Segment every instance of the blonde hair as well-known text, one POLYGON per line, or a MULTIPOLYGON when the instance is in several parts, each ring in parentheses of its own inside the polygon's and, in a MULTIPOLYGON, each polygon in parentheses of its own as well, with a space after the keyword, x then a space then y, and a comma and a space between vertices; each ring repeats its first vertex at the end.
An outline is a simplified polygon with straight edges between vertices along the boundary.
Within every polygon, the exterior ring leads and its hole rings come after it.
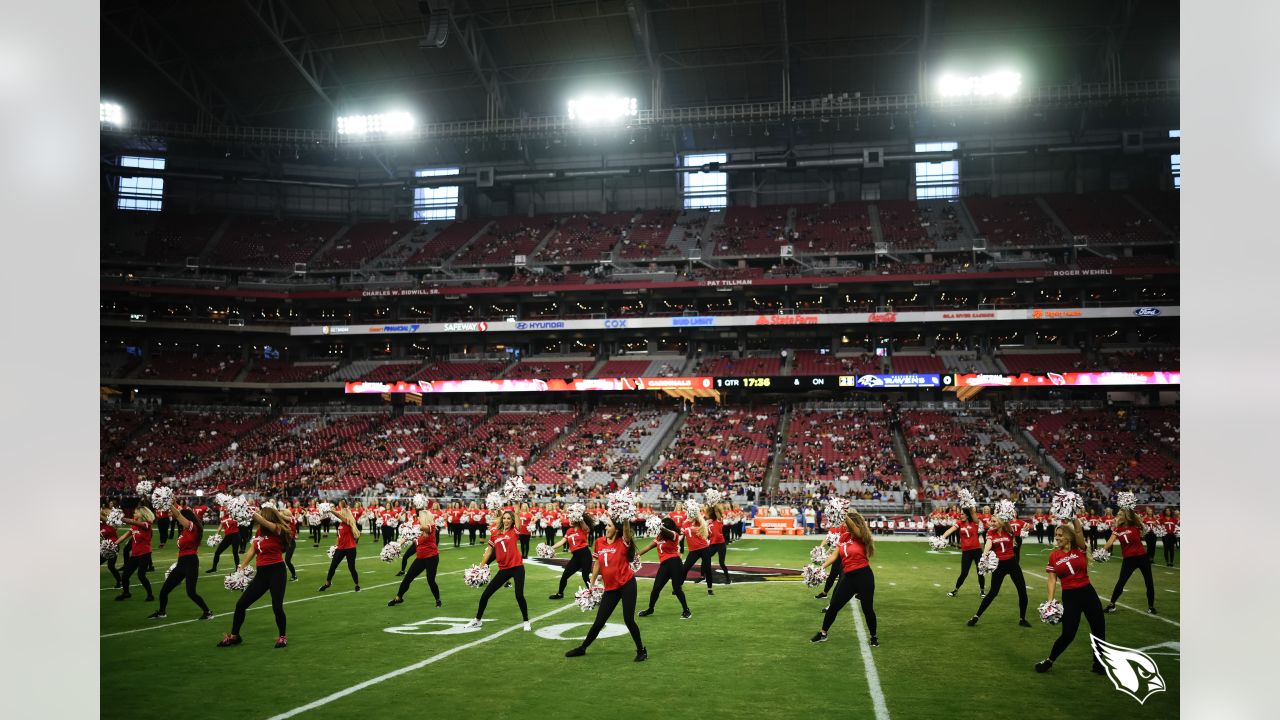
POLYGON ((1115 518, 1114 525, 1138 527, 1142 525, 1133 509, 1126 508, 1120 510, 1115 518))
POLYGON ((135 519, 140 519, 142 522, 151 523, 155 521, 155 515, 150 508, 140 505, 135 510, 134 515, 135 519))
POLYGON ((699 513, 686 516, 694 523, 696 528, 695 532, 701 539, 707 539, 709 535, 709 529, 705 518, 699 513))
POLYGON ((1070 525, 1058 525, 1055 531, 1055 546, 1059 546, 1057 532, 1061 531, 1063 536, 1067 541, 1068 548, 1073 548, 1082 551, 1087 551, 1087 547, 1081 526, 1078 520, 1073 519, 1070 525))
POLYGON ((865 519, 858 511, 851 509, 847 512, 844 524, 846 529, 850 535, 856 538, 863 544, 866 557, 869 558, 874 554, 874 543, 872 535, 868 525, 865 519))

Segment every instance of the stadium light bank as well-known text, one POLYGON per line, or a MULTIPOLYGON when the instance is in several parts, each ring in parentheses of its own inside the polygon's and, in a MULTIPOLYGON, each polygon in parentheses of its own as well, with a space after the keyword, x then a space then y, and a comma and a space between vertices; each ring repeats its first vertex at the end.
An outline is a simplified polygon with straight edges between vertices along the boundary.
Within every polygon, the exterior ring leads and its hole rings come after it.
POLYGON ((100 123, 120 127, 124 125, 124 115, 123 108, 118 104, 110 102, 100 102, 100 123))
POLYGON ((998 71, 979 76, 963 76, 952 74, 943 74, 938 83, 939 95, 943 98, 992 97, 1012 98, 1021 90, 1022 78, 1020 73, 1009 71, 998 71))
POLYGON ((347 135, 361 137, 379 135, 383 136, 402 135, 411 132, 415 126, 415 118, 407 112, 387 112, 378 114, 338 116, 337 121, 337 130, 339 135, 347 135))
POLYGON ((637 99, 633 97, 610 96, 585 96, 569 100, 567 106, 569 120, 585 125, 600 125, 617 123, 628 117, 635 117, 638 113, 637 99))

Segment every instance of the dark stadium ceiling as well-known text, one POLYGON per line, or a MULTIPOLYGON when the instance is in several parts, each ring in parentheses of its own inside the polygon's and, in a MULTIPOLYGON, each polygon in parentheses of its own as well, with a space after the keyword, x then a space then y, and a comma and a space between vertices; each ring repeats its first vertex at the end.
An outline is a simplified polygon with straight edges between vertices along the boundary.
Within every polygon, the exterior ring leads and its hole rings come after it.
POLYGON ((223 2, 103 0, 101 97, 121 103, 132 117, 181 122, 199 122, 202 107, 239 125, 330 129, 337 113, 408 109, 423 122, 485 119, 489 86, 502 101, 501 117, 563 114, 566 100, 579 91, 613 91, 638 97, 641 108, 654 107, 653 79, 660 75, 664 108, 781 100, 788 65, 793 100, 859 92, 865 95, 917 92, 922 77, 931 84, 944 70, 978 73, 1000 66, 1022 72, 1025 87, 1103 81, 1109 58, 1116 60, 1124 81, 1179 77, 1179 28, 1177 3, 1129 0, 1030 2, 1023 0, 879 0, 453 0, 449 38, 444 49, 419 49, 429 24, 416 1, 230 0, 223 2), (647 17, 648 36, 633 27, 632 17, 647 17))

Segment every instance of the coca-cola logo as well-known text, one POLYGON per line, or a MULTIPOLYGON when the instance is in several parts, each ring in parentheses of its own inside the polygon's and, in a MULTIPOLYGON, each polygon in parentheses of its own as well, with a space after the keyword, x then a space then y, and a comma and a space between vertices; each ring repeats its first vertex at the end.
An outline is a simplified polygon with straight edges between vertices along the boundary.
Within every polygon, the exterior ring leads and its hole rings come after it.
POLYGON ((869 317, 869 322, 878 323, 889 323, 896 322, 897 318, 897 312, 882 312, 880 313, 872 313, 869 317))

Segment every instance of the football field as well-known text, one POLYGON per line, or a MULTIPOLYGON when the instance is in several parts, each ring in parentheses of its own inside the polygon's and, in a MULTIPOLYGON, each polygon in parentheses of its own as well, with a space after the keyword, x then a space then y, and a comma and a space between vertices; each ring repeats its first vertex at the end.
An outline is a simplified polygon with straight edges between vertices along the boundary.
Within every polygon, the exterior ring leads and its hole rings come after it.
MULTIPOLYGON (((444 607, 436 608, 422 575, 397 607, 385 606, 399 584, 398 565, 378 561, 379 544, 366 535, 358 547, 362 592, 355 593, 344 563, 327 592, 317 592, 327 570, 329 537, 317 548, 300 541, 294 559, 300 580, 286 585, 289 648, 273 649, 276 631, 268 594, 249 610, 240 647, 214 647, 229 628, 237 594, 223 588, 222 579, 233 566, 225 552, 218 575, 200 575, 198 589, 217 617, 205 622, 180 585, 169 598, 168 619, 146 620, 157 607, 133 581, 131 600, 119 602, 105 566, 100 573, 101 706, 103 717, 167 718, 197 707, 196 717, 271 718, 275 717, 362 718, 402 712, 440 717, 535 718, 605 714, 622 718, 652 713, 673 718, 837 716, 859 718, 1092 718, 1121 714, 1130 718, 1178 718, 1179 663, 1179 569, 1163 567, 1160 551, 1154 569, 1159 616, 1147 616, 1141 574, 1129 580, 1118 612, 1106 616, 1107 641, 1151 654, 1168 688, 1139 703, 1090 670, 1087 623, 1050 673, 1037 675, 1031 666, 1047 656, 1060 628, 1040 623, 1035 609, 1045 598, 1044 568, 1049 546, 1026 541, 1021 562, 1028 583, 1030 628, 1018 627, 1017 593, 1008 581, 977 627, 965 626, 979 604, 977 577, 972 571, 958 598, 949 598, 961 559, 956 551, 930 552, 926 542, 878 542, 873 559, 880 647, 868 648, 859 610, 845 608, 825 644, 811 644, 825 603, 798 580, 742 580, 708 595, 703 585, 685 584, 693 619, 685 621, 667 586, 652 617, 638 618, 650 661, 638 664, 619 611, 584 658, 564 658, 595 618, 571 601, 582 580, 573 577, 562 600, 550 600, 562 569, 526 559, 526 595, 534 632, 524 632, 511 589, 500 590, 489 603, 483 629, 462 628, 474 615, 481 591, 463 585, 462 570, 482 557, 483 546, 442 549, 438 578, 444 607)), ((807 540, 745 539, 729 545, 729 566, 803 568, 819 536, 807 540)), ((1121 567, 1117 557, 1089 572, 1105 604, 1121 567)), ((176 544, 156 553, 150 579, 158 597, 164 570, 175 560, 176 544)), ((639 610, 646 606, 652 580, 639 579, 639 610)), ((209 567, 212 550, 200 544, 201 571, 209 567)))

